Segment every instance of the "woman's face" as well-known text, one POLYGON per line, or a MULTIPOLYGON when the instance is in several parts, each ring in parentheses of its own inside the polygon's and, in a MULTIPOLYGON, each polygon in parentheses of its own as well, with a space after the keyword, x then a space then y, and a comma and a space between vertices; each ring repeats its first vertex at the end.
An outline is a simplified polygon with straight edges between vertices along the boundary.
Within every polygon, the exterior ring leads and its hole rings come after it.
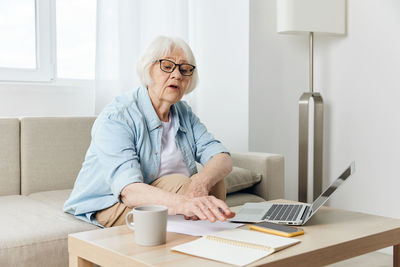
MULTIPOLYGON (((152 85, 148 87, 149 91, 149 94, 153 102, 156 102, 156 104, 160 104, 164 103, 172 105, 180 101, 184 94, 187 88, 192 76, 184 76, 180 73, 178 65, 176 66, 173 72, 169 73, 165 72, 160 69, 160 62, 155 62, 152 66, 150 70, 150 75, 153 81, 152 85)), ((184 55, 183 49, 174 49, 171 53, 164 57, 159 59, 167 59, 177 64, 188 63, 184 55)))

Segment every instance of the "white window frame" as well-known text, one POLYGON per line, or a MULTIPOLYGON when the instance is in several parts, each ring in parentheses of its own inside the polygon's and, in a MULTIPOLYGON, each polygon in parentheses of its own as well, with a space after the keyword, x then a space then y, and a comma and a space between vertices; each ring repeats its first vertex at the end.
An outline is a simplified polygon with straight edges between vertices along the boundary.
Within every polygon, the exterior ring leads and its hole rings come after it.
POLYGON ((0 67, 0 81, 51 81, 55 79, 56 67, 55 58, 56 60, 56 45, 55 40, 56 40, 55 17, 55 0, 35 0, 35 25, 36 47, 36 69, 16 68, 8 68, 0 67))

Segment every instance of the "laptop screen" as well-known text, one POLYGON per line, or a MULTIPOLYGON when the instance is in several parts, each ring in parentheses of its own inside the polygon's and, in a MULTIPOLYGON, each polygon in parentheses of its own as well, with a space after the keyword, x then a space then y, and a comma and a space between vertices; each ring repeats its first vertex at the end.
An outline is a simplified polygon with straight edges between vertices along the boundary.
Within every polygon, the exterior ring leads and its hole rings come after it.
POLYGON ((355 164, 353 161, 350 166, 329 186, 312 204, 311 209, 311 215, 317 211, 329 198, 337 189, 338 187, 344 183, 347 179, 349 177, 354 173, 355 169, 355 164))

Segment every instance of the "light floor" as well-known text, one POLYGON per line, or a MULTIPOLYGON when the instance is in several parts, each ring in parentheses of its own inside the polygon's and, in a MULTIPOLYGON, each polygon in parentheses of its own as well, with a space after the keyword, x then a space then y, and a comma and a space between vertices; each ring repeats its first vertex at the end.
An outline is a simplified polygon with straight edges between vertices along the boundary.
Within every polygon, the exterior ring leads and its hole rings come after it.
POLYGON ((347 260, 339 262, 334 264, 328 265, 330 267, 389 267, 393 266, 393 256, 379 252, 374 252, 360 256, 347 260))

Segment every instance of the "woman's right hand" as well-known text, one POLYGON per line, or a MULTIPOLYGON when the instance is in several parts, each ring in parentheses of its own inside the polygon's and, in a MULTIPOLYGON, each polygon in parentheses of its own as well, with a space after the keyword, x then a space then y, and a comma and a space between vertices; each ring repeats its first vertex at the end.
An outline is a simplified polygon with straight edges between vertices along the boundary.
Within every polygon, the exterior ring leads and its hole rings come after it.
POLYGON ((224 201, 220 200, 213 196, 204 196, 191 198, 183 196, 182 197, 177 205, 176 209, 176 214, 182 214, 186 217, 191 217, 195 216, 202 220, 208 220, 214 222, 217 220, 222 221, 226 221, 226 219, 235 217, 235 213, 231 211, 224 201))

